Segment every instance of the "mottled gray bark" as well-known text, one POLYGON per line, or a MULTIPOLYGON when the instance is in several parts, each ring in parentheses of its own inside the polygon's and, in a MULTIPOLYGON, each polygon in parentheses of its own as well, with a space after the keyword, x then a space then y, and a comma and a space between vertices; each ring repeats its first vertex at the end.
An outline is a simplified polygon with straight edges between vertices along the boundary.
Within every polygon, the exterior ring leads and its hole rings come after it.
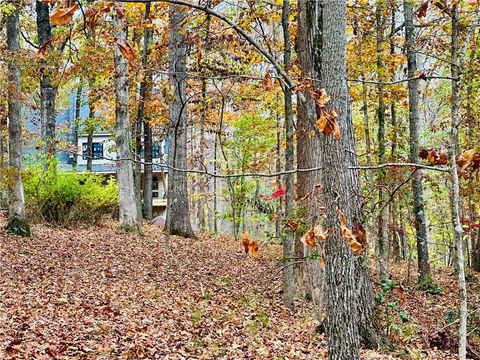
MULTIPOLYGON (((283 300, 286 307, 293 308, 294 304, 295 284, 294 261, 294 237, 292 233, 286 232, 283 239, 283 256, 285 260, 284 269, 284 289, 283 300)), ((285 170, 290 172, 294 167, 294 142, 293 135, 294 125, 292 99, 292 89, 287 85, 284 86, 285 136, 286 143, 285 156, 285 170)), ((284 0, 282 10, 282 24, 284 43, 284 67, 287 74, 291 66, 291 47, 289 21, 290 11, 290 7, 289 0, 284 0)), ((294 202, 294 178, 293 174, 287 174, 285 177, 286 194, 285 199, 285 217, 288 218, 292 214, 294 202)))
POLYGON ((22 149, 21 96, 21 73, 20 68, 17 63, 17 53, 19 49, 19 39, 20 29, 19 10, 18 6, 7 17, 7 43, 9 52, 12 54, 12 60, 9 64, 8 69, 9 82, 8 91, 8 103, 9 165, 12 170, 12 177, 9 181, 9 214, 7 230, 12 233, 23 236, 30 236, 30 229, 26 219, 24 194, 22 176, 22 149))
MULTIPOLYGON (((412 181, 416 235, 418 260, 419 280, 420 283, 425 283, 430 281, 430 267, 428 249, 426 222, 425 214, 423 190, 421 173, 418 170, 414 175, 412 181)), ((419 131, 419 116, 418 112, 419 96, 418 80, 412 80, 408 82, 409 98, 409 121, 410 137, 409 141, 410 151, 410 161, 413 163, 419 163, 419 144, 420 140, 419 131)), ((414 17, 413 4, 408 0, 404 0, 405 25, 405 29, 407 48, 407 55, 408 77, 412 78, 416 76, 417 68, 415 46, 415 30, 413 22, 414 17)))
POLYGON ((350 139, 344 135, 349 132, 348 109, 348 94, 346 80, 346 0, 320 1, 320 6, 316 11, 321 37, 321 41, 316 44, 315 59, 320 58, 321 72, 321 84, 331 98, 327 106, 327 111, 335 110, 338 115, 337 119, 342 135, 341 140, 335 140, 333 136, 321 136, 322 190, 322 202, 326 209, 325 228, 332 228, 332 232, 328 235, 325 246, 326 256, 327 312, 327 331, 329 359, 358 359, 360 343, 359 332, 359 315, 357 309, 358 296, 356 292, 356 259, 346 240, 340 233, 340 211, 347 215, 347 226, 352 227, 352 221, 350 208, 351 202, 349 185, 351 179, 346 150, 351 148, 350 139))
MULTIPOLYGON (((41 65, 40 94, 41 103, 40 106, 40 115, 41 139, 44 143, 44 149, 47 154, 54 154, 55 150, 56 122, 55 124, 55 103, 57 92, 57 88, 52 79, 52 67, 47 67, 46 63, 42 60, 41 65)), ((48 3, 37 0, 36 2, 37 30, 39 45, 42 46, 48 41, 52 39, 52 31, 50 22, 49 7, 48 3)))
MULTIPOLYGON (((169 105, 169 137, 170 141, 169 154, 169 165, 175 168, 186 169, 187 143, 187 105, 188 101, 186 91, 186 46, 184 34, 180 30, 184 25, 184 21, 186 17, 185 9, 180 6, 169 5, 169 19, 170 23, 169 38, 169 70, 171 74, 170 79, 171 85, 174 90, 173 100, 169 105)), ((187 176, 185 172, 179 172, 169 168, 168 195, 168 206, 167 213, 166 230, 169 235, 177 235, 190 238, 196 238, 191 226, 188 195, 188 189, 187 176)))
MULTIPOLYGON (((118 46, 115 46, 114 54, 115 70, 115 87, 116 103, 115 114, 116 118, 115 129, 115 137, 117 156, 117 174, 119 193, 119 218, 120 224, 126 231, 139 231, 138 217, 134 187, 134 183, 132 161, 132 154, 129 145, 129 108, 128 103, 129 99, 128 82, 128 66, 127 61, 122 55, 118 46)), ((126 30, 123 21, 118 17, 116 12, 114 12, 114 35, 118 42, 126 42, 126 30)), ((125 4, 118 4, 122 9, 125 4)))

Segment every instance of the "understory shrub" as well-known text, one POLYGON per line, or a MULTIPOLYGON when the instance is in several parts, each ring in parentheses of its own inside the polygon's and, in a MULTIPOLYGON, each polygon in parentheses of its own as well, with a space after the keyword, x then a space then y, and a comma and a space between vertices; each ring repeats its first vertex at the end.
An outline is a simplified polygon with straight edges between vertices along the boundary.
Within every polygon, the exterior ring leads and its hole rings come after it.
POLYGON ((37 166, 28 168, 24 176, 24 182, 26 205, 29 219, 34 222, 46 222, 61 226, 69 226, 82 223, 89 224, 96 224, 102 219, 104 215, 113 213, 118 205, 118 193, 116 181, 112 178, 107 179, 98 174, 69 172, 59 171, 54 164, 47 167, 37 166))

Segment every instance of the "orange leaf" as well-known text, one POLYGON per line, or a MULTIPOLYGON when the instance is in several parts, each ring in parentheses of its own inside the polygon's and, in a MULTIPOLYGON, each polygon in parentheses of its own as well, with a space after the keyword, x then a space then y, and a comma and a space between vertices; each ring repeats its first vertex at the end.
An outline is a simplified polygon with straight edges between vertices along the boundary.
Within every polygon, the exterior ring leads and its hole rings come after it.
POLYGON ((358 242, 354 240, 350 241, 349 242, 350 247, 354 253, 358 255, 362 253, 363 251, 362 245, 358 242))
POLYGON ((60 36, 58 35, 48 40, 38 49, 37 54, 37 58, 43 58, 50 47, 55 44, 60 40, 60 36))
POLYGON ((428 164, 435 165, 438 157, 438 155, 437 153, 433 148, 429 153, 427 157, 428 164))
POLYGON ((79 7, 77 3, 73 3, 75 4, 70 7, 66 8, 59 8, 54 11, 50 16, 50 20, 53 25, 57 25, 60 26, 68 24, 71 20, 76 10, 79 7))
POLYGON ((250 241, 249 237, 247 233, 244 233, 242 237, 242 244, 245 250, 245 252, 247 255, 249 251, 249 247, 250 241))
POLYGON ((464 171, 474 160, 475 155, 475 151, 472 149, 470 150, 468 150, 462 153, 460 157, 463 157, 464 161, 465 161, 463 165, 461 166, 461 170, 464 171))
POLYGON ((325 268, 325 260, 324 256, 321 256, 319 262, 320 260, 320 266, 323 271, 325 268))
POLYGON ((293 230, 294 231, 299 227, 299 223, 293 220, 289 220, 284 224, 293 230))
POLYGON ((314 229, 310 229, 301 237, 300 241, 307 246, 312 249, 316 247, 315 234, 314 229))
POLYGON ((251 241, 248 247, 248 252, 251 256, 255 257, 259 256, 258 255, 259 246, 256 241, 251 241))

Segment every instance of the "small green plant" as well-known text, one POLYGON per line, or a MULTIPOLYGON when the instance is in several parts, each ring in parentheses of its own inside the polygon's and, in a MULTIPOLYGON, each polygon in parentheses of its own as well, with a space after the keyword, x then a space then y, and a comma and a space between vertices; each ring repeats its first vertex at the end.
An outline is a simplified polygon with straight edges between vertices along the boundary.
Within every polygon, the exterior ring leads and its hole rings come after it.
POLYGON ((203 313, 200 309, 196 309, 192 312, 191 316, 192 324, 195 326, 199 325, 202 321, 203 317, 203 313))
POLYGON ((443 291, 443 290, 438 284, 434 283, 430 276, 424 276, 426 277, 422 277, 416 287, 416 289, 423 291, 430 295, 440 295, 443 291))
POLYGON ((46 222, 61 226, 70 226, 82 223, 98 224, 105 215, 112 214, 118 205, 118 192, 117 185, 114 179, 106 179, 100 175, 89 173, 63 172, 57 170, 56 162, 52 160, 46 166, 40 165, 34 165, 26 170, 24 176, 24 182, 26 206, 29 217, 33 222, 46 222))

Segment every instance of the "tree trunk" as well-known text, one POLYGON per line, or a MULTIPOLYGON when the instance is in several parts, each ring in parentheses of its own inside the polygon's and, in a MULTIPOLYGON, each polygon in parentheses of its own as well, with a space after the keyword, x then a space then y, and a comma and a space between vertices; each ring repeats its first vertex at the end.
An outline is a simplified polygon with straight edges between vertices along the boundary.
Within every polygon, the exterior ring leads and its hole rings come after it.
POLYGON ((321 1, 317 9, 315 20, 320 31, 315 46, 314 61, 320 68, 321 84, 331 98, 326 107, 327 112, 335 110, 338 115, 337 119, 342 136, 341 140, 335 140, 333 136, 321 136, 322 192, 322 203, 326 208, 325 228, 332 229, 325 242, 326 260, 327 303, 327 332, 329 359, 359 359, 360 340, 359 335, 359 315, 357 309, 356 278, 356 259, 345 238, 341 237, 340 226, 341 211, 347 218, 347 226, 352 227, 350 208, 351 201, 349 185, 351 178, 346 151, 354 146, 350 142, 350 138, 345 136, 349 132, 348 107, 348 94, 346 80, 346 0, 321 1))
POLYGON ((93 134, 95 130, 94 122, 93 119, 95 115, 94 111, 93 102, 92 104, 93 99, 91 97, 89 105, 89 110, 87 126, 87 159, 86 170, 92 172, 93 158, 93 134))
MULTIPOLYGON (((148 57, 150 52, 149 48, 153 37, 153 31, 150 27, 146 27, 144 33, 144 42, 142 56, 142 65, 145 72, 143 82, 140 89, 139 117, 141 117, 143 121, 144 141, 144 157, 145 163, 144 168, 143 189, 144 217, 149 220, 153 218, 153 195, 152 191, 153 183, 153 165, 151 164, 153 160, 153 138, 152 129, 150 123, 146 117, 144 111, 145 105, 151 91, 152 83, 152 71, 148 64, 148 57), (140 115, 140 108, 142 108, 142 112, 140 115), (142 86, 144 90, 142 91, 142 86)), ((149 21, 151 8, 151 3, 146 3, 145 15, 144 19, 149 21)))
MULTIPOLYGON (((377 260, 377 272, 380 279, 388 279, 388 241, 386 228, 387 224, 386 209, 385 204, 386 198, 385 194, 386 172, 383 168, 378 171, 377 183, 378 189, 378 204, 379 212, 377 216, 377 246, 376 250, 377 260)), ((383 84, 378 85, 378 106, 377 110, 378 128, 377 138, 378 144, 378 152, 377 157, 379 165, 385 163, 385 106, 383 84)), ((383 0, 377 1, 376 16, 377 38, 376 50, 377 54, 377 70, 379 81, 385 80, 381 74, 384 68, 383 61, 384 25, 384 19, 382 15, 383 7, 383 0)))
MULTIPOLYGON (((43 61, 42 61, 40 85, 40 92, 41 100, 40 111, 41 139, 47 155, 51 155, 55 153, 55 137, 56 133, 55 112, 55 103, 57 92, 57 87, 53 85, 52 78, 52 70, 47 68, 47 64, 43 61)), ((42 47, 47 41, 51 40, 52 36, 48 3, 37 0, 36 3, 37 25, 37 29, 39 44, 42 47)))
MULTIPOLYGON (((294 304, 295 284, 294 261, 294 237, 292 233, 286 231, 283 241, 283 256, 285 260, 284 269, 284 287, 283 300, 286 307, 293 308, 294 304)), ((294 149, 293 130, 294 124, 292 104, 292 90, 288 85, 284 85, 285 125, 285 138, 286 142, 285 159, 285 171, 291 171, 294 167, 294 149)), ((282 10, 282 23, 284 42, 284 67, 287 74, 291 66, 291 48, 289 22, 290 10, 289 0, 284 0, 282 10)), ((294 177, 292 173, 285 176, 286 193, 285 200, 285 218, 289 218, 293 212, 294 192, 294 177)))
MULTIPOLYGON (((201 167, 208 167, 205 163, 206 140, 205 137, 205 128, 207 120, 208 107, 207 98, 207 78, 202 78, 201 83, 201 97, 202 107, 200 115, 200 131, 199 162, 201 167)), ((199 198, 198 203, 198 215, 199 227, 202 231, 206 231, 206 222, 205 209, 207 201, 209 186, 209 179, 204 175, 200 174, 198 177, 199 198)), ((205 26, 206 32, 202 51, 203 53, 203 57, 199 57, 199 72, 203 73, 203 59, 210 47, 210 33, 211 15, 207 13, 205 26)), ((206 8, 211 8, 211 0, 207 0, 206 8)))
POLYGON ((22 137, 21 106, 22 102, 21 95, 21 73, 20 68, 16 62, 18 58, 16 53, 19 51, 19 40, 20 28, 19 11, 18 6, 7 16, 7 39, 8 49, 12 56, 13 61, 9 62, 8 66, 10 86, 8 86, 8 105, 9 161, 9 165, 12 170, 12 178, 9 182, 9 215, 7 227, 6 227, 9 232, 22 236, 30 236, 30 229, 26 220, 24 194, 22 177, 21 173, 22 169, 22 137))
MULTIPOLYGON (((320 167, 320 141, 318 136, 311 136, 315 123, 318 118, 314 100, 309 91, 305 89, 298 95, 297 108, 297 168, 307 168, 320 167)), ((319 74, 315 69, 314 54, 316 37, 318 33, 318 24, 315 19, 316 5, 308 0, 298 0, 298 29, 296 43, 299 61, 299 65, 303 78, 319 79, 319 74)), ((325 273, 318 261, 312 261, 307 258, 305 263, 299 262, 295 268, 297 293, 311 298, 315 306, 317 319, 322 322, 325 305, 325 273)), ((319 215, 320 200, 318 196, 318 186, 321 180, 321 171, 306 173, 298 173, 297 178, 297 198, 304 199, 297 206, 305 209, 308 220, 319 215)), ((309 251, 300 241, 298 236, 295 240, 295 258, 303 258, 309 255, 309 251)), ((311 84, 314 88, 321 88, 320 84, 316 82, 311 84)))
POLYGON ((170 114, 169 137, 170 141, 169 154, 169 160, 168 203, 166 227, 167 234, 172 235, 177 235, 190 238, 196 238, 191 226, 188 195, 188 186, 186 173, 182 171, 176 171, 172 168, 182 169, 186 169, 187 143, 187 105, 188 101, 186 93, 186 46, 185 39, 180 30, 186 17, 185 11, 181 6, 171 5, 169 7, 170 26, 169 35, 169 70, 171 74, 170 79, 174 92, 173 100, 170 104, 170 114))
POLYGON ((459 144, 459 129, 462 118, 460 113, 461 105, 461 96, 462 78, 464 67, 464 59, 467 47, 470 41, 471 34, 474 30, 473 25, 471 32, 467 35, 463 49, 459 49, 460 27, 460 4, 454 4, 452 8, 451 65, 452 89, 452 103, 450 145, 449 152, 451 176, 452 176, 452 188, 450 192, 452 212, 452 219, 457 257, 457 265, 459 285, 459 297, 460 307, 459 316, 460 320, 459 329, 459 360, 466 360, 467 336, 467 291, 465 278, 464 259, 463 228, 461 223, 460 183, 456 161, 456 157, 460 153, 459 144))
MULTIPOLYGON (((414 175, 412 181, 416 235, 418 259, 419 283, 424 284, 428 284, 431 280, 425 214, 423 190, 421 173, 418 170, 414 175)), ((409 141, 410 149, 410 161, 413 163, 419 163, 419 123, 418 106, 419 100, 418 95, 419 91, 418 86, 418 80, 412 80, 408 82, 409 98, 409 121, 410 137, 409 141)), ((405 29, 407 48, 408 77, 411 78, 415 77, 417 72, 416 54, 414 48, 415 44, 413 4, 408 0, 404 0, 405 24, 405 29)))
MULTIPOLYGON (((115 113, 116 117, 115 130, 115 138, 117 154, 117 175, 119 191, 119 218, 120 224, 126 231, 139 231, 139 226, 134 187, 134 183, 132 161, 132 155, 129 145, 129 112, 128 103, 129 99, 128 90, 128 65, 126 60, 121 53, 119 47, 115 46, 114 58, 115 64, 115 83, 116 105, 115 113)), ((126 30, 122 20, 118 17, 116 12, 114 12, 114 35, 118 42, 126 42, 126 30)), ((124 8, 124 4, 117 4, 122 8, 124 8)))
MULTIPOLYGON (((76 93, 75 104, 75 116, 73 126, 73 143, 74 143, 76 147, 78 143, 78 131, 80 124, 81 120, 80 116, 81 114, 80 109, 81 111, 83 87, 81 80, 76 93)), ((74 154, 72 162, 72 167, 76 172, 78 155, 74 154)), ((78 150, 74 152, 77 154, 78 150)))

